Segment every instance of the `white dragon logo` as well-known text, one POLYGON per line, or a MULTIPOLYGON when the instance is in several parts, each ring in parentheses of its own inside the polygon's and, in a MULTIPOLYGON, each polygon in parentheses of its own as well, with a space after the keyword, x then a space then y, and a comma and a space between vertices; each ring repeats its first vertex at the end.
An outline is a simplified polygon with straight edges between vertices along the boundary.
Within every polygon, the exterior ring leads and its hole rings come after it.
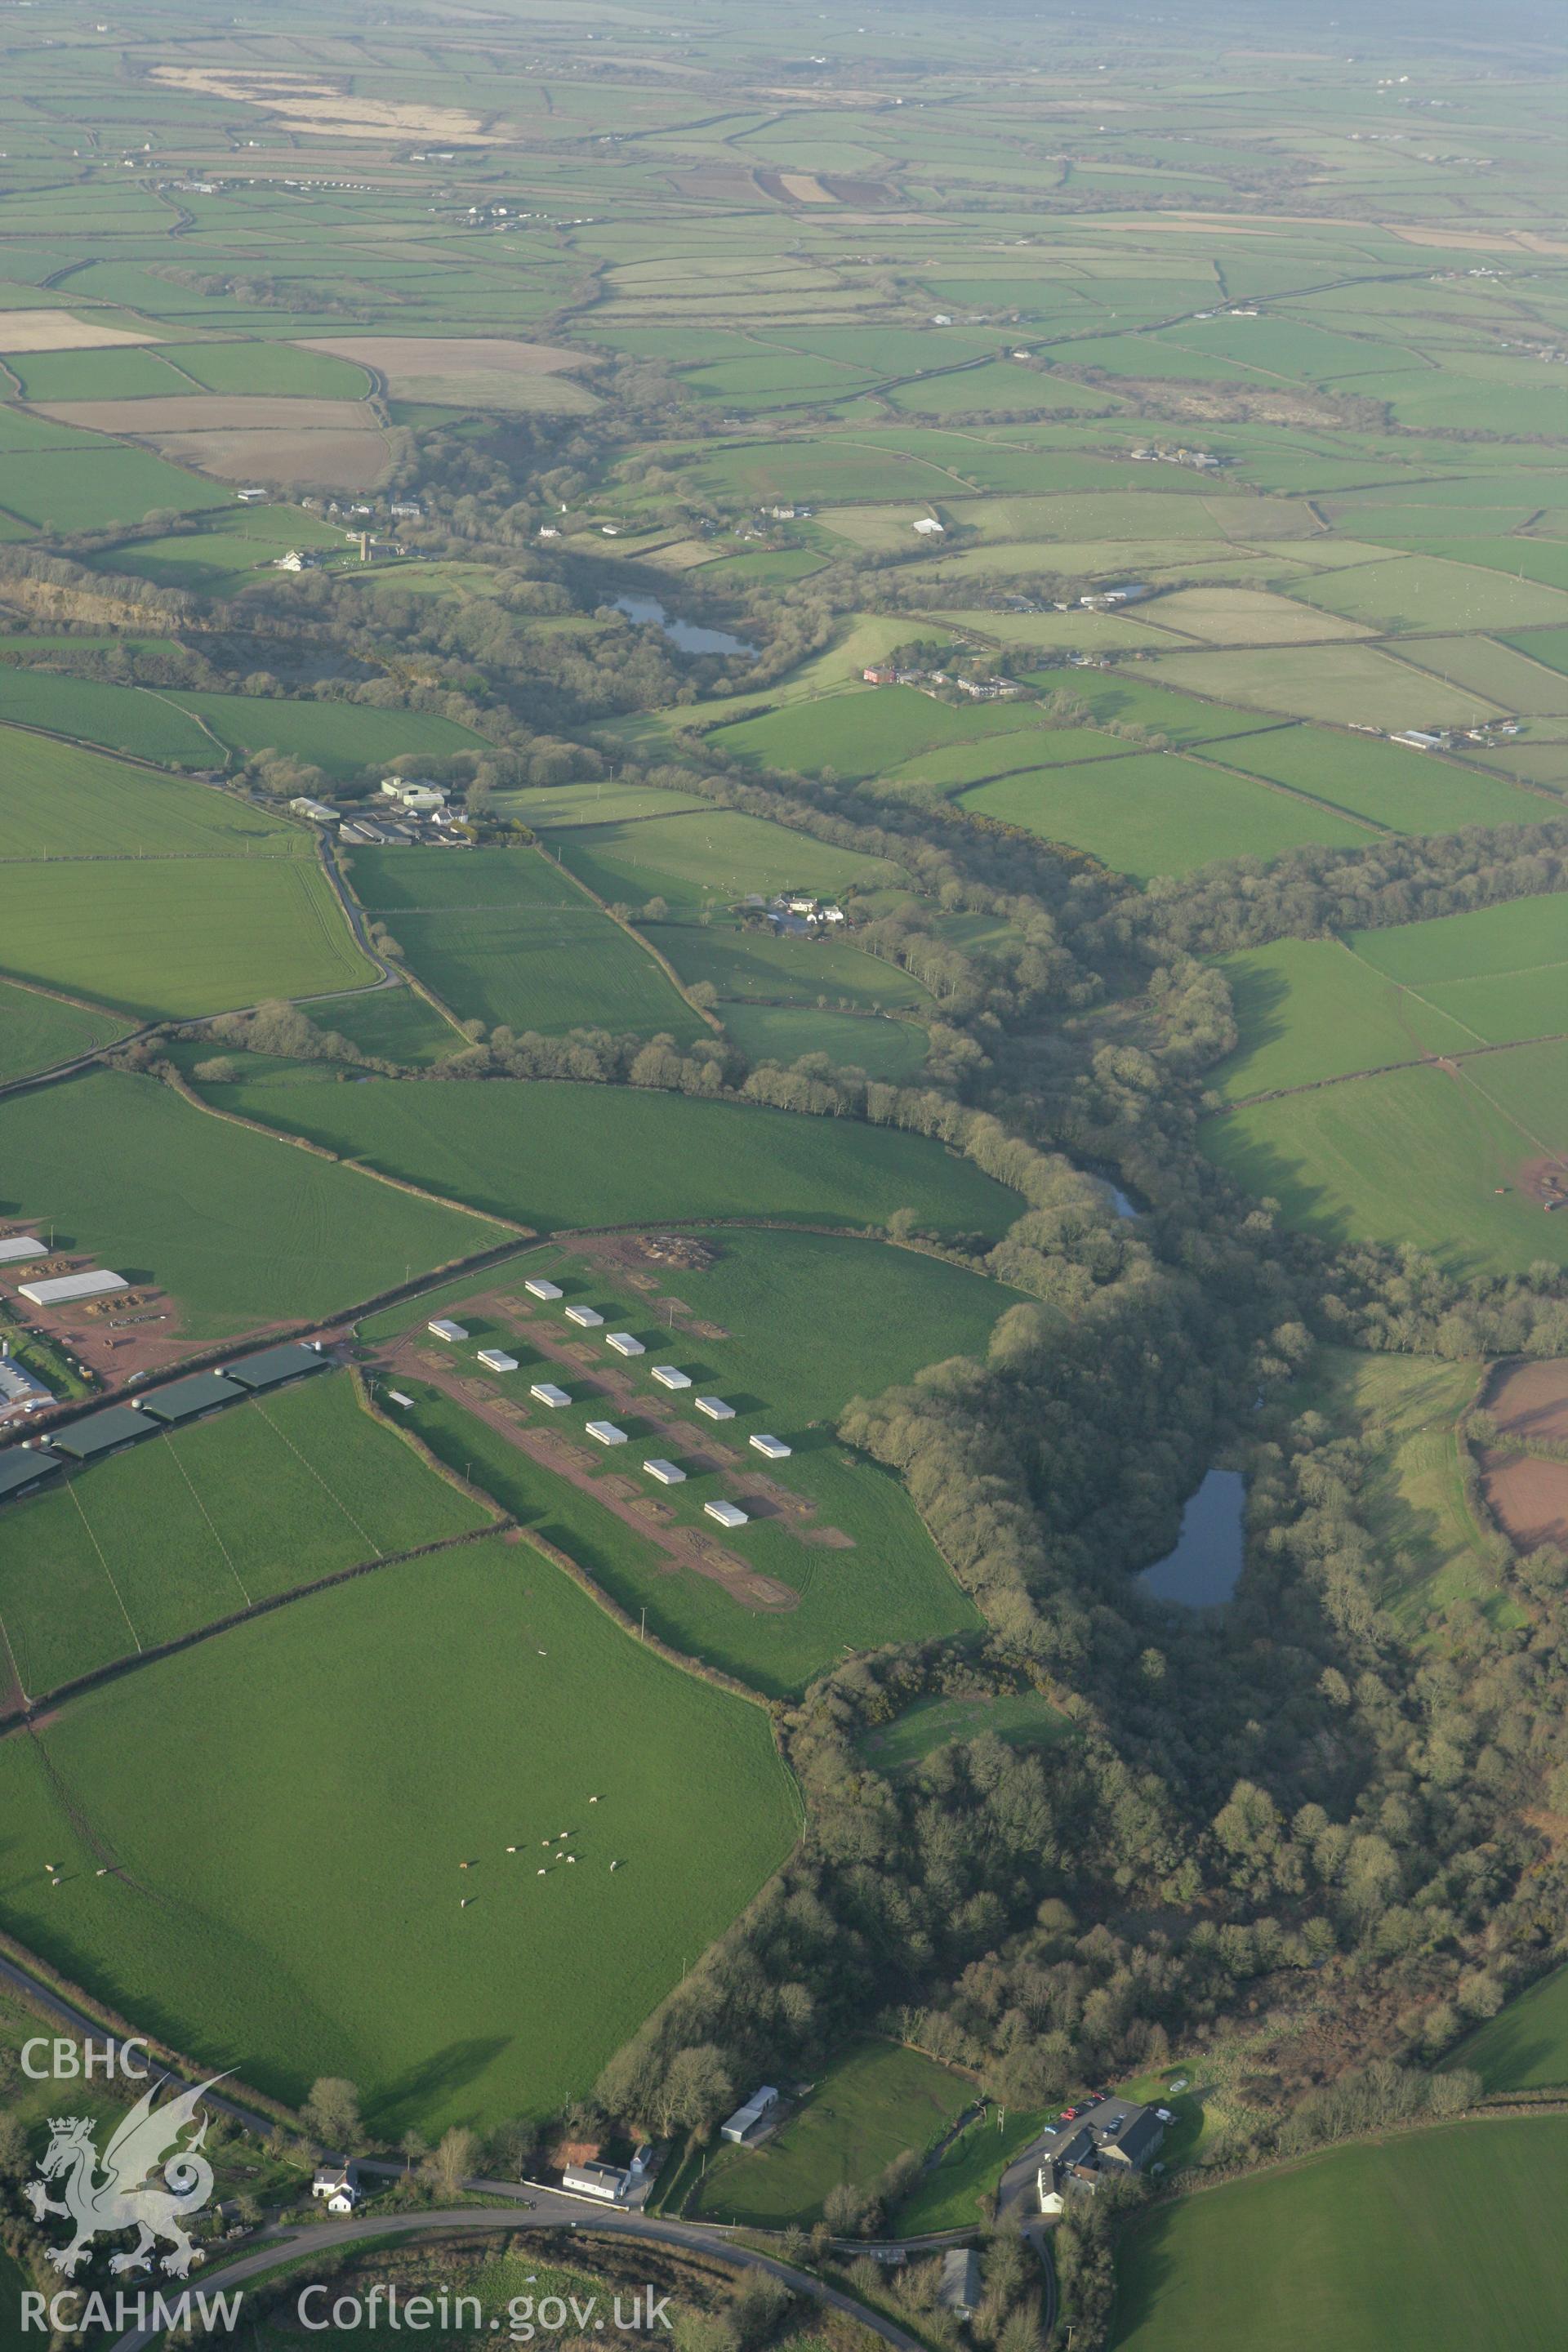
POLYGON ((211 2165, 200 2152, 208 2125, 205 2115, 193 2139, 184 2148, 174 2148, 181 2133, 195 2121, 197 2104, 221 2075, 154 2108, 155 2084, 148 2090, 116 2129, 100 2165, 91 2117, 51 2117, 51 2141, 37 2168, 42 2178, 27 2183, 25 2192, 37 2220, 58 2215, 72 2221, 76 2233, 68 2245, 48 2249, 47 2259, 58 2270, 70 2276, 86 2257, 96 2235, 133 2228, 140 2232, 136 2246, 110 2259, 110 2273, 147 2268, 156 2240, 168 2240, 174 2250, 162 2259, 162 2270, 183 2278, 204 2258, 181 2224, 205 2203, 215 2183, 211 2165), (43 2183, 63 2177, 63 2197, 51 2200, 43 2183), (148 2178, 160 2165, 167 2189, 150 2185, 148 2178))

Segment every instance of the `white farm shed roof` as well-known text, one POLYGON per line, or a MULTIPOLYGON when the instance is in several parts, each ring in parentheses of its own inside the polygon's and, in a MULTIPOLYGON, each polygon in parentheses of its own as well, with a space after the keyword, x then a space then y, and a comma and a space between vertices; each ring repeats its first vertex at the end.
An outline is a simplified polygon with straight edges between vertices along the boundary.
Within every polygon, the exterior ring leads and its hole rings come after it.
POLYGON ((432 1318, 426 1326, 431 1334, 449 1343, 455 1343, 467 1339, 468 1334, 466 1327, 447 1318, 432 1318))
POLYGON ((645 1472, 662 1485, 671 1486, 685 1483, 686 1474, 678 1465, 661 1457, 655 1457, 645 1461, 643 1466, 645 1472))
POLYGON ((692 1384, 690 1378, 675 1367, 668 1365, 657 1365, 651 1368, 651 1378, 661 1385, 671 1391, 681 1391, 690 1388, 692 1384))
POLYGON ((789 1458, 792 1449, 787 1444, 773 1435, 760 1433, 752 1435, 749 1441, 751 1446, 770 1460, 781 1460, 789 1458))
POLYGON ((593 1420, 585 1423, 585 1433, 597 1442, 607 1446, 618 1445, 626 1442, 626 1433, 613 1423, 606 1420, 593 1420))
POLYGON ((597 1310, 580 1305, 567 1306, 564 1311, 566 1319, 584 1328, 594 1328, 602 1325, 605 1318, 597 1310))
POLYGON ((540 1381, 531 1385, 530 1393, 532 1398, 552 1408, 564 1407, 572 1402, 568 1392, 557 1385, 549 1381, 540 1381))
POLYGON ((47 1255, 42 1240, 31 1235, 12 1235, 0 1241, 0 1263, 15 1263, 47 1255))
POLYGON ((734 1408, 718 1397, 699 1395, 693 1400, 696 1410, 714 1422, 725 1422, 735 1417, 734 1408))
POLYGON ((526 1280, 524 1289, 531 1296, 540 1299, 549 1301, 560 1298, 563 1295, 560 1286, 541 1277, 526 1280))
POLYGON ((606 1335, 606 1345, 622 1357, 631 1358, 639 1357, 647 1352, 644 1344, 628 1332, 613 1332, 606 1335))
POLYGON ((500 1349, 489 1348, 478 1350, 478 1361, 495 1372, 509 1372, 517 1370, 519 1360, 500 1349))
POLYGON ((719 1499, 707 1502, 704 1506, 705 1514, 724 1527, 733 1529, 748 1523, 749 1514, 732 1502, 719 1499))
POLYGON ((48 1278, 18 1286, 19 1295, 36 1306, 44 1307, 69 1303, 125 1289, 129 1286, 121 1276, 110 1272, 100 1270, 48 1278))

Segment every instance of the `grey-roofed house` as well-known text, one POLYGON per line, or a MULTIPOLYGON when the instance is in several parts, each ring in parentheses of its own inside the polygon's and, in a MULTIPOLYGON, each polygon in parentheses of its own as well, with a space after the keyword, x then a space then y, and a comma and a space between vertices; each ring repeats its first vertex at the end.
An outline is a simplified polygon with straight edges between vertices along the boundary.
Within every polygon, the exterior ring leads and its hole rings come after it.
POLYGON ((1040 2158, 1037 2177, 1039 2212, 1059 2215, 1070 2192, 1093 2193, 1103 2177, 1124 2177, 1145 2169, 1158 2153, 1167 2127, 1152 2107, 1131 2100, 1113 2097, 1100 2101, 1081 2115, 1044 2136, 1050 2144, 1040 2158))

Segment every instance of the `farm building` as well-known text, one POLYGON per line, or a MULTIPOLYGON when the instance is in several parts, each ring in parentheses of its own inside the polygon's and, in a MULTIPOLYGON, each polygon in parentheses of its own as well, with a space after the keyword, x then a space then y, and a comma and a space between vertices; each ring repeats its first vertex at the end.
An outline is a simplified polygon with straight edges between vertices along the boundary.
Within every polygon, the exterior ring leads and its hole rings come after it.
POLYGON ((319 824, 330 824, 336 822, 337 813, 325 803, 307 796, 297 796, 289 802, 289 812, 319 824))
POLYGON ((533 1383, 529 1392, 534 1400, 552 1409, 558 1409, 568 1405, 572 1401, 568 1392, 557 1385, 547 1381, 533 1383))
POLYGON ((606 1345, 618 1354, 627 1359, 639 1357, 646 1353, 645 1346, 631 1334, 624 1332, 613 1332, 606 1335, 606 1345))
POLYGON ((518 1369, 519 1360, 498 1348, 488 1348, 478 1350, 478 1361, 494 1372, 510 1372, 518 1369))
POLYGON ((57 1474, 62 1465, 53 1454, 32 1451, 27 1445, 19 1445, 0 1454, 0 1499, 19 1496, 33 1490, 43 1479, 57 1474))
POLYGON ((55 1400, 47 1387, 22 1364, 9 1355, 7 1343, 0 1341, 0 1422, 37 1411, 53 1403, 55 1400))
POLYGON ((609 2165, 591 2161, 567 2166, 563 2174, 563 2186, 566 2190, 593 2197, 606 2202, 617 2202, 623 2199, 630 2184, 630 2176, 625 2169, 609 2165))
POLYGON ((742 2144, 767 2113, 779 2103, 780 2095, 776 2087, 764 2085, 758 2090, 748 2102, 731 2115, 721 2126, 721 2136, 735 2144, 742 2144))
POLYGON ((35 1235, 10 1235, 0 1241, 0 1264, 15 1264, 43 1256, 47 1254, 45 1244, 35 1235))
POLYGON ((750 1515, 738 1506, 727 1500, 716 1499, 704 1504, 704 1514, 727 1528, 735 1529, 748 1523, 750 1515))
POLYGON ((94 1270, 61 1276, 49 1277, 18 1286, 18 1294, 33 1305, 43 1307, 71 1304, 124 1289, 129 1286, 124 1277, 105 1270, 94 1270))
POLYGON ((88 1462, 153 1433, 156 1425, 130 1405, 114 1405, 93 1413, 50 1436, 52 1449, 76 1461, 88 1462))
POLYGON ((238 489, 236 494, 238 502, 247 504, 262 503, 268 501, 268 494, 265 488, 252 486, 238 489))
POLYGON ((718 1422, 726 1422, 735 1417, 734 1408, 718 1397, 699 1395, 694 1400, 695 1409, 711 1421, 718 1422))
POLYGON ((612 1446, 626 1443, 626 1433, 616 1424, 606 1420, 593 1420, 585 1423, 585 1433, 601 1444, 612 1446))
POLYGON ((945 527, 934 518, 921 518, 913 523, 912 528, 919 534, 928 538, 945 534, 945 527))
POLYGON ((195 1419, 221 1406, 244 1400, 248 1391, 221 1370, 205 1370, 174 1381, 137 1400, 136 1409, 158 1423, 171 1425, 195 1419))
POLYGON ((978 2307, 982 2294, 980 2256, 973 2248, 953 2248, 944 2255, 937 2295, 939 2305, 955 2315, 959 2319, 967 2321, 978 2307))
POLYGON ((249 1392, 277 1388, 305 1374, 321 1370, 331 1361, 317 1347, 302 1342, 283 1342, 223 1368, 227 1376, 249 1392))
POLYGON ((542 1277, 535 1277, 525 1281, 524 1288, 531 1297, 545 1301, 553 1301, 563 1296, 560 1286, 542 1277))
POLYGON ((759 1433, 752 1435, 749 1441, 752 1447, 772 1462, 789 1458, 793 1450, 787 1444, 773 1435, 759 1433))
POLYGON ((437 1318, 430 1320, 426 1328, 431 1334, 449 1344, 457 1343, 466 1339, 469 1336, 467 1328, 448 1318, 437 1318))
POLYGON ((642 1466, 645 1472, 661 1485, 673 1486, 685 1482, 686 1473, 677 1465, 663 1457, 654 1457, 645 1461, 642 1466))
POLYGON ((411 1409, 415 1401, 405 1393, 395 1389, 389 1389, 386 1392, 389 1401, 404 1409, 411 1409))
POLYGON ((691 1378, 673 1366, 666 1365, 657 1365, 651 1368, 651 1377, 663 1387, 671 1391, 683 1391, 692 1386, 691 1378))
POLYGON ((600 1328, 605 1319, 597 1310, 580 1305, 567 1306, 564 1311, 566 1319, 584 1329, 600 1328))

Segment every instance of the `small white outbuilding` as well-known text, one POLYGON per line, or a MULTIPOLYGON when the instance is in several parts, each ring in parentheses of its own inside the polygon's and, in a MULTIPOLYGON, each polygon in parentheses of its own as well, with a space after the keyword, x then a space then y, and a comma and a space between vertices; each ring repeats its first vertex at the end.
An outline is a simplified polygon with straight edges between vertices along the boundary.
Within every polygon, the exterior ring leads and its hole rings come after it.
POLYGON ((668 1390, 679 1391, 689 1389, 693 1385, 690 1377, 671 1365, 656 1365, 651 1368, 651 1376, 654 1381, 668 1390))
POLYGON ((718 1498, 704 1504, 704 1514, 727 1528, 737 1528, 749 1523, 749 1514, 734 1503, 718 1498))
POLYGON ((591 1307, 574 1304, 564 1309, 565 1319, 585 1329, 600 1328, 605 1320, 604 1316, 591 1307))
POLYGON ((787 1444, 773 1435, 760 1433, 751 1435, 749 1444, 770 1461, 781 1461, 790 1457, 792 1449, 787 1444))
POLYGON ((526 1280, 524 1289, 535 1298, 548 1302, 558 1299, 563 1295, 561 1286, 542 1277, 536 1277, 526 1280))
POLYGON ((672 1486, 685 1482, 686 1473, 676 1465, 662 1457, 654 1457, 645 1461, 642 1466, 645 1472, 661 1485, 672 1486))
POLYGON ((695 1409, 711 1421, 721 1423, 735 1419, 735 1409, 719 1397, 699 1395, 693 1401, 695 1409))
POLYGON ((488 1348, 478 1350, 478 1361, 491 1370, 500 1373, 513 1371, 518 1369, 519 1360, 498 1348, 488 1348))
POLYGON ((585 1425, 585 1433, 600 1444, 609 1447, 626 1444, 627 1433, 608 1420, 591 1420, 585 1425))
POLYGON ((427 1329, 433 1335, 449 1344, 460 1343, 469 1336, 467 1328, 448 1318, 432 1318, 427 1325, 427 1329))
POLYGON ((647 1352, 644 1344, 627 1332, 612 1332, 606 1335, 606 1345, 620 1356, 629 1359, 640 1357, 647 1352))
POLYGON ((572 1401, 567 1391, 552 1382, 542 1381, 531 1385, 530 1394, 536 1401, 551 1408, 558 1409, 569 1405, 572 1401))

